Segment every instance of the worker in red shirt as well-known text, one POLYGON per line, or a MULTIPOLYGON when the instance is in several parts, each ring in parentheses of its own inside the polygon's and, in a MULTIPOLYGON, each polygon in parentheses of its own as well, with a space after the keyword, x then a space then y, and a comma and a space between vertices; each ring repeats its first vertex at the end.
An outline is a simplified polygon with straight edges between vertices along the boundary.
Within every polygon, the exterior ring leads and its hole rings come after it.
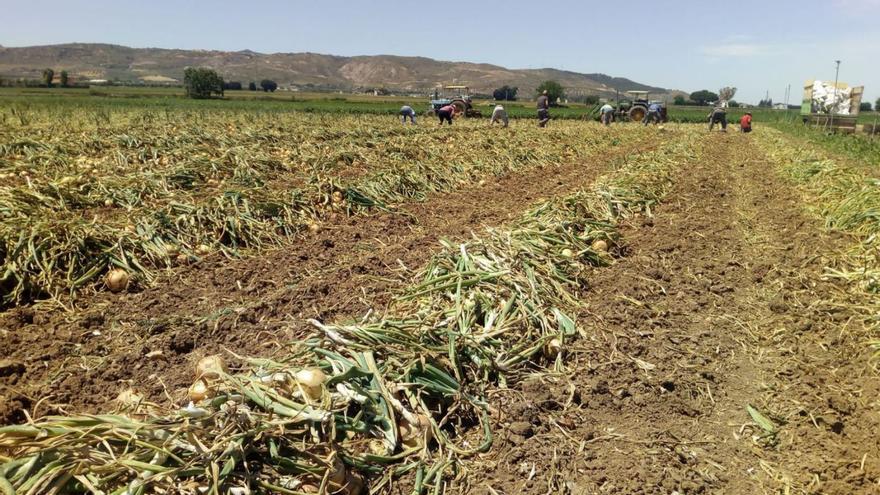
POLYGON ((742 117, 740 121, 740 126, 741 132, 746 133, 751 132, 752 116, 750 112, 746 112, 742 117))

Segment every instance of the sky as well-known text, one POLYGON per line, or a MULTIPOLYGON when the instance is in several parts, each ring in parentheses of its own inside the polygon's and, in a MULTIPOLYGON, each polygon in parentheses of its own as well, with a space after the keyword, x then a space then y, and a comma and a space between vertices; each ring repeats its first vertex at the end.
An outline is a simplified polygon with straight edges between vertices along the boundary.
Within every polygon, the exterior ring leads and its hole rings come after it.
POLYGON ((422 56, 445 60, 491 63, 512 68, 556 68, 586 73, 599 72, 647 84, 686 91, 737 86, 736 100, 755 103, 768 93, 775 103, 784 101, 786 86, 792 85, 790 101, 799 103, 805 79, 834 79, 836 60, 841 60, 840 81, 865 86, 866 100, 875 101, 880 95, 880 0, 762 0, 738 0, 734 2, 631 0, 625 2, 560 0, 549 3, 519 0, 454 2, 300 0, 251 2, 167 0, 134 1, 126 0, 44 0, 38 1, 0 0, 0 45, 23 46, 78 42, 102 42, 137 47, 234 50, 249 49, 263 53, 304 51, 342 55, 369 55, 384 54, 422 56))

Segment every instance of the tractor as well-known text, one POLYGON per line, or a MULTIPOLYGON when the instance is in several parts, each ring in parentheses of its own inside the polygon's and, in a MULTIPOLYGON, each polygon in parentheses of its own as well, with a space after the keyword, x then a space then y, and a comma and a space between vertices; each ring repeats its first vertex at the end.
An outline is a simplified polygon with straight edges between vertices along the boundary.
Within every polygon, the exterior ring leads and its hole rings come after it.
POLYGON ((457 108, 456 114, 468 117, 475 117, 477 118, 482 116, 481 112, 473 107, 472 100, 468 86, 446 86, 443 89, 455 96, 448 97, 440 94, 439 89, 436 89, 430 102, 429 115, 433 115, 442 107, 448 105, 452 105, 457 108))
POLYGON ((648 110, 648 106, 652 103, 661 103, 661 118, 662 122, 668 121, 666 105, 659 101, 652 102, 648 98, 649 92, 645 91, 626 91, 630 98, 618 99, 617 108, 615 112, 615 120, 621 121, 626 120, 637 122, 641 122, 647 114, 648 110))

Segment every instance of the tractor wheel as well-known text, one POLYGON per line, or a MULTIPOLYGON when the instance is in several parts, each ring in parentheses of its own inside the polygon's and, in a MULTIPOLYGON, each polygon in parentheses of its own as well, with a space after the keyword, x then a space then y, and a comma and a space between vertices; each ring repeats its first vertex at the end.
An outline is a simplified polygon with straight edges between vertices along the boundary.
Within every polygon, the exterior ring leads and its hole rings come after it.
POLYGON ((467 103, 463 100, 458 99, 450 102, 450 104, 456 108, 456 115, 460 115, 465 116, 468 109, 467 103))
POLYGON ((629 117, 631 121, 636 122, 642 122, 647 113, 647 109, 642 106, 633 106, 629 111, 629 117))

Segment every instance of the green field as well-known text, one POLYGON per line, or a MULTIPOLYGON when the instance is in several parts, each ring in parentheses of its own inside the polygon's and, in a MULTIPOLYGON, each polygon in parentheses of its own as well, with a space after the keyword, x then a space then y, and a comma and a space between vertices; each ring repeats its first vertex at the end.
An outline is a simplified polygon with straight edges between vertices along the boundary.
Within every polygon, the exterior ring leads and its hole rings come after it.
MULTIPOLYGON (((50 104, 60 109, 73 107, 101 109, 128 108, 234 109, 264 111, 290 111, 355 114, 394 115, 404 103, 422 111, 428 108, 427 98, 406 96, 382 96, 278 91, 273 93, 258 91, 227 91, 224 99, 194 100, 185 97, 182 88, 164 87, 94 87, 81 89, 41 88, 0 88, 0 103, 26 108, 30 105, 50 104)), ((670 119, 675 122, 705 122, 709 109, 705 107, 683 106, 669 106, 670 119)), ((799 112, 794 110, 786 111, 752 108, 755 124, 766 122, 798 122, 799 112)), ((595 117, 595 107, 574 103, 562 108, 554 108, 551 113, 554 117, 563 119, 595 117)), ((511 118, 534 118, 534 109, 532 100, 505 103, 511 118)), ((495 103, 490 100, 476 100, 476 106, 487 116, 495 103)), ((879 119, 877 111, 860 114, 859 123, 874 123, 879 119)), ((728 115, 731 122, 737 122, 746 109, 731 109, 728 115)))

